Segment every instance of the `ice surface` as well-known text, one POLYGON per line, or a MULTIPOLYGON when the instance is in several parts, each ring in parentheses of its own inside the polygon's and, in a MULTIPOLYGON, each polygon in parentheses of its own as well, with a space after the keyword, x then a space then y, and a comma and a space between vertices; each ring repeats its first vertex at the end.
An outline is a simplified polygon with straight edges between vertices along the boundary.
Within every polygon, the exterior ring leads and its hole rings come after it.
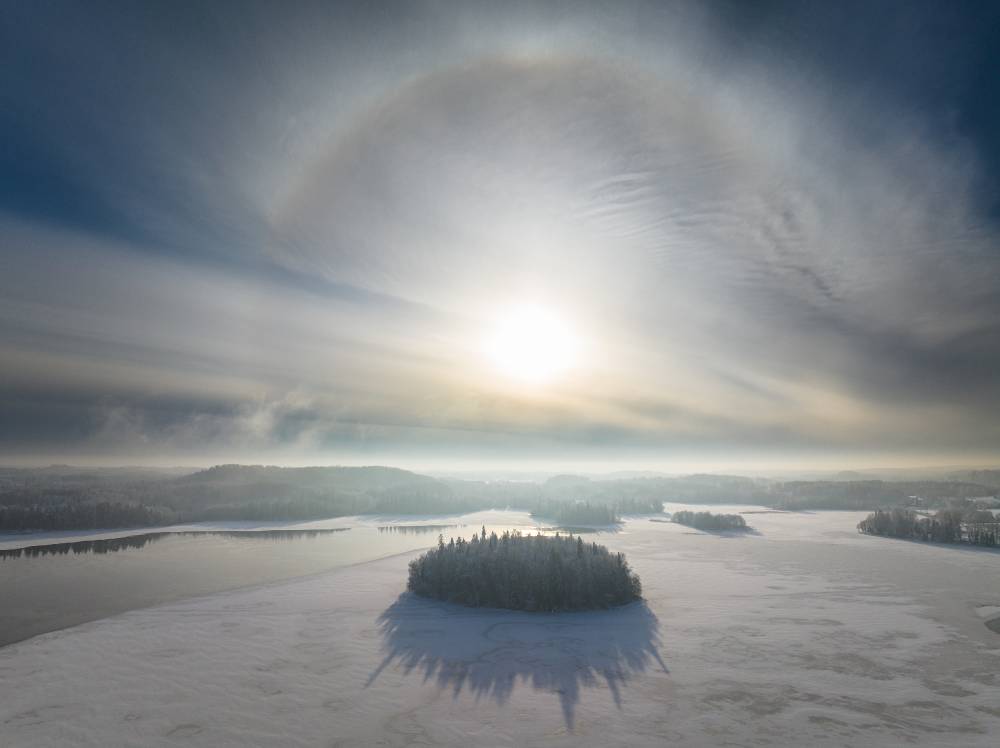
POLYGON ((1000 727, 1000 636, 983 625, 982 608, 1000 601, 1000 553, 859 536, 854 529, 860 513, 748 514, 757 535, 708 534, 637 518, 600 540, 626 554, 643 579, 646 602, 596 613, 546 615, 460 608, 403 594, 409 553, 297 580, 137 611, 0 648, 0 746, 191 745, 195 746, 634 745, 996 746, 1000 727))
POLYGON ((195 532, 335 529, 359 526, 376 527, 393 524, 402 525, 455 524, 478 528, 484 524, 489 525, 520 526, 526 531, 543 525, 524 512, 485 510, 462 515, 454 514, 426 516, 400 515, 377 515, 345 516, 319 520, 291 521, 243 521, 233 520, 179 524, 166 526, 117 529, 78 530, 0 533, 0 550, 87 540, 112 539, 159 532, 195 532))

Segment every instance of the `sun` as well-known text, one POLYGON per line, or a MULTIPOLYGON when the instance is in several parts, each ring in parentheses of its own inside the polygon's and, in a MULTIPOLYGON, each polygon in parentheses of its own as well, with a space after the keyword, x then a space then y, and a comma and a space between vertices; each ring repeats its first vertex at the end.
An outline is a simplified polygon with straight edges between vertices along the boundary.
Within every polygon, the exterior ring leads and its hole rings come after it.
POLYGON ((571 327, 554 311, 535 304, 516 304, 505 309, 498 316, 495 326, 487 335, 484 344, 484 351, 497 370, 512 379, 526 384, 539 385, 551 382, 571 369, 577 362, 579 345, 577 337, 571 327))

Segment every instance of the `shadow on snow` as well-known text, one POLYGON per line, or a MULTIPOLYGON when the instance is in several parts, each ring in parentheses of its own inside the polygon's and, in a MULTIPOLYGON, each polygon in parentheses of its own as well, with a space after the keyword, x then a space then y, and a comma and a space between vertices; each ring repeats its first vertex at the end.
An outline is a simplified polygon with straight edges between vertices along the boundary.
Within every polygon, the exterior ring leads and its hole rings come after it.
POLYGON ((567 728, 573 730, 575 709, 582 689, 606 685, 619 709, 622 703, 621 689, 636 674, 651 669, 669 672, 659 653, 660 640, 658 619, 643 601, 603 611, 552 613, 533 613, 484 608, 477 609, 425 599, 405 592, 377 619, 386 655, 365 684, 370 687, 388 666, 407 674, 418 673, 424 682, 434 682, 442 689, 449 689, 456 699, 464 690, 473 694, 476 700, 488 698, 503 706, 519 684, 558 695, 567 728))

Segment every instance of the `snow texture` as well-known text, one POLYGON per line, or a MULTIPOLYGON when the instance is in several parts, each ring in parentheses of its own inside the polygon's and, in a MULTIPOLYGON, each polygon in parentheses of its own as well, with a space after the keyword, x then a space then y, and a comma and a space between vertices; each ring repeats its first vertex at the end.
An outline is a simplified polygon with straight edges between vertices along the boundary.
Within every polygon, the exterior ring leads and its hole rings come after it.
MULTIPOLYGON (((821 512, 746 515, 758 534, 710 534, 667 523, 630 518, 619 532, 599 536, 612 550, 623 551, 642 578, 646 600, 613 611, 543 614, 464 608, 413 597, 404 592, 410 552, 306 578, 140 610, 0 648, 0 746, 393 746, 416 745, 551 746, 773 745, 780 746, 991 746, 1000 734, 1000 638, 982 620, 1000 605, 1000 553, 860 536, 853 530, 860 513, 821 512)), ((517 525, 517 517, 495 512, 495 519, 517 525)))

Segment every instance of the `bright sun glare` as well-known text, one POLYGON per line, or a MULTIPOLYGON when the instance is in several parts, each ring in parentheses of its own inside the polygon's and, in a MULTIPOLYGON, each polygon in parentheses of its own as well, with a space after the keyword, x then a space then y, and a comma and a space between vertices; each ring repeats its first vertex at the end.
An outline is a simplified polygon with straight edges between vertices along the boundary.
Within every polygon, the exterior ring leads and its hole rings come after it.
POLYGON ((511 378, 529 384, 544 384, 552 381, 573 367, 578 357, 578 341, 573 331, 560 317, 550 310, 536 305, 522 304, 508 308, 498 317, 496 325, 485 342, 485 352, 499 371, 511 378))

